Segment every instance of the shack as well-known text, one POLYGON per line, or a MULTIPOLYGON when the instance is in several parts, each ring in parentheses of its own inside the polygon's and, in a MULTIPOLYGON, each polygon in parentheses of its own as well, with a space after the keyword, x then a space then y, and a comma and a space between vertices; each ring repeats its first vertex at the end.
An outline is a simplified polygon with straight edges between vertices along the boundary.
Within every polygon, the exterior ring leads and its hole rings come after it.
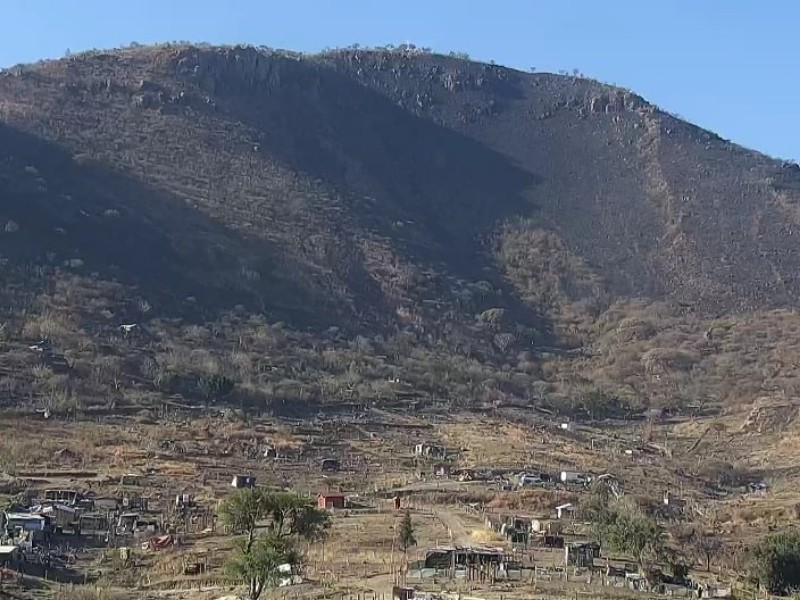
POLYGON ((96 537, 105 537, 109 532, 109 521, 106 515, 98 513, 89 513, 80 515, 78 525, 79 531, 81 535, 96 537))
POLYGON ((139 514, 130 512, 128 513, 123 513, 119 515, 116 526, 116 531, 117 535, 133 534, 136 530, 139 519, 139 514))
POLYGON ((28 512, 18 512, 16 513, 5 513, 4 518, 6 528, 11 530, 16 529, 21 529, 22 531, 45 532, 48 526, 48 522, 45 516, 28 512))
POLYGON ((593 567, 595 559, 600 557, 600 544, 593 542, 576 542, 565 545, 565 565, 583 568, 589 568, 593 567))
POLYGON ((447 463, 436 463, 433 468, 433 473, 434 477, 441 478, 446 478, 450 477, 451 473, 452 466, 447 463))
POLYGON ((684 509, 686 505, 686 501, 673 495, 669 490, 665 490, 663 498, 663 505, 673 507, 680 509, 684 509))
POLYGON ((562 471, 560 475, 560 480, 563 484, 584 485, 590 482, 590 478, 586 475, 582 473, 576 472, 562 471))
POLYGON ((503 550, 498 548, 448 546, 434 548, 427 551, 421 575, 434 576, 438 574, 447 573, 452 577, 483 581, 496 579, 500 572, 505 570, 507 559, 503 550))
POLYGON ((445 448, 437 445, 426 443, 419 443, 415 445, 414 452, 415 456, 420 457, 427 457, 437 459, 445 459, 447 456, 447 452, 445 448))
POLYGON ((535 518, 531 520, 530 528, 532 532, 550 534, 560 534, 562 531, 562 522, 545 519, 541 519, 535 518))
POLYGON ((414 588, 399 586, 393 586, 392 595, 393 600, 413 600, 415 592, 414 588))
POLYGON ((80 515, 80 511, 74 507, 64 504, 57 503, 50 506, 42 507, 41 514, 45 515, 50 519, 50 523, 56 533, 75 533, 78 527, 78 520, 80 515))
POLYGON ((50 502, 55 502, 68 505, 73 506, 83 497, 77 490, 69 489, 49 489, 45 491, 45 501, 50 502))
POLYGON ((120 479, 120 485, 127 486, 139 486, 141 482, 141 478, 139 474, 128 473, 122 475, 120 479))
POLYGON ((7 568, 13 568, 20 562, 22 554, 19 547, 14 545, 0 545, 0 567, 7 568))
POLYGON ((235 475, 232 480, 231 487, 238 489, 249 488, 255 487, 256 483, 256 477, 249 475, 235 475))
POLYGON ((566 504, 560 505, 555 508, 558 520, 573 514, 575 510, 574 504, 570 503, 564 503, 566 504))
POLYGON ((321 493, 317 497, 317 507, 322 510, 339 509, 345 509, 345 497, 343 494, 321 493))

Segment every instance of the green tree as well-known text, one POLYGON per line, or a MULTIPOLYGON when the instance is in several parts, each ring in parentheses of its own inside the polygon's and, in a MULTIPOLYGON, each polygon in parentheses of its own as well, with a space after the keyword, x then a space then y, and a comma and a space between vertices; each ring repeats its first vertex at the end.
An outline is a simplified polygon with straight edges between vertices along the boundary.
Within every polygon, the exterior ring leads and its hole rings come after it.
POLYGON ((223 523, 232 529, 233 533, 246 535, 245 550, 250 551, 256 538, 256 531, 261 525, 277 538, 301 538, 309 540, 317 539, 325 535, 330 524, 329 515, 324 511, 318 509, 311 498, 291 492, 276 492, 257 487, 236 490, 226 498, 220 507, 219 514, 223 523))
POLYGON ((234 387, 234 382, 227 377, 217 374, 202 377, 198 382, 198 388, 207 401, 215 401, 223 399, 233 391, 234 387))
POLYGON ((326 511, 318 509, 312 498, 291 492, 284 492, 270 495, 268 504, 271 518, 271 531, 281 537, 294 536, 308 540, 318 539, 325 536, 330 525, 330 516, 326 511))
POLYGON ((664 531, 658 523, 631 500, 626 498, 612 502, 609 509, 609 517, 604 528, 606 542, 612 550, 629 555, 636 561, 640 572, 645 578, 649 577, 650 567, 666 556, 666 547, 664 541, 664 531))
POLYGON ((416 540, 414 536, 414 529, 410 513, 407 509, 399 526, 398 537, 400 545, 405 553, 409 547, 416 545, 416 540))
POLYGON ((594 482, 590 488, 588 493, 581 497, 579 505, 579 509, 582 520, 590 522, 592 531, 595 537, 601 546, 605 544, 608 534, 609 528, 613 525, 615 517, 612 501, 613 500, 609 486, 602 482, 594 482))
POLYGON ((800 532, 794 531, 785 531, 771 534, 762 539, 753 550, 751 556, 753 578, 763 587, 773 594, 787 594, 800 590, 800 532))
POLYGON ((255 540, 256 529, 261 521, 267 519, 271 512, 271 494, 263 488, 248 488, 236 490, 222 502, 219 511, 219 515, 223 524, 229 527, 234 534, 243 534, 247 536, 244 545, 245 552, 249 552, 255 540))
POLYGON ((233 558, 226 563, 225 572, 230 578, 244 583, 248 588, 248 596, 250 600, 258 600, 265 589, 277 587, 281 579, 285 577, 291 577, 291 571, 301 563, 300 555, 295 549, 291 541, 273 534, 269 534, 259 538, 250 547, 245 543, 241 543, 233 558), (289 571, 282 570, 283 565, 289 565, 289 571))
POLYGON ((235 490, 222 504, 219 511, 222 522, 230 527, 233 533, 246 536, 239 542, 235 553, 226 564, 226 571, 230 577, 247 584, 250 600, 257 600, 265 589, 276 586, 282 577, 290 575, 280 570, 281 565, 297 566, 302 558, 296 548, 296 542, 301 539, 318 539, 326 534, 329 526, 329 515, 324 511, 318 509, 311 498, 291 492, 274 492, 261 487, 235 490), (266 534, 257 537, 258 528, 265 528, 266 534))

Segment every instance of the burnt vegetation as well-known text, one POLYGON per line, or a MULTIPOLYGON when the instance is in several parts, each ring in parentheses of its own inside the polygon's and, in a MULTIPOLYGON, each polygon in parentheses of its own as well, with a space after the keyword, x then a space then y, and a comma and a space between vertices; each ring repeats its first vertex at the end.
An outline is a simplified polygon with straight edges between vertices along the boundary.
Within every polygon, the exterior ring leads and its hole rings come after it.
POLYGON ((651 406, 687 410, 792 392, 800 375, 784 358, 797 350, 784 334, 800 329, 797 236, 800 169, 749 151, 662 112, 633 93, 576 76, 525 73, 405 46, 370 50, 351 48, 311 56, 262 48, 167 45, 85 53, 0 73, 0 336, 0 403, 25 409, 151 411, 167 398, 252 410, 301 410, 321 404, 441 402, 454 408, 541 404, 598 418, 626 415, 651 406), (29 349, 44 340, 46 350, 29 349))

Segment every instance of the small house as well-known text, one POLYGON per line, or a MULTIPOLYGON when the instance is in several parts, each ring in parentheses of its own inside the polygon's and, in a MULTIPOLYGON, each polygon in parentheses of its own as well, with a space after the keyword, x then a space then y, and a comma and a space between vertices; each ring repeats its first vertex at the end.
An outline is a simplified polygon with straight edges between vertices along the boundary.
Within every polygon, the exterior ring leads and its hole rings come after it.
POLYGON ((594 560, 600 557, 600 545, 594 541, 587 543, 570 543, 565 546, 565 566, 573 566, 581 568, 593 568, 594 560))
POLYGON ((669 506, 677 508, 684 508, 686 504, 685 500, 677 498, 670 492, 667 490, 664 492, 663 503, 665 506, 669 506))
POLYGON ((437 463, 433 469, 433 475, 438 478, 446 478, 450 476, 452 467, 446 463, 437 463))
POLYGON ((531 520, 531 531, 535 533, 556 534, 560 534, 562 530, 562 525, 559 521, 555 521, 548 519, 541 519, 535 518, 531 520))
POLYGON ((125 509, 138 509, 143 511, 147 511, 149 507, 149 498, 136 494, 127 494, 122 497, 121 506, 125 509))
POLYGON ((93 510, 99 512, 117 511, 121 506, 120 498, 107 496, 105 497, 94 497, 93 510))
POLYGON ((63 504, 53 504, 42 509, 42 514, 48 517, 52 526, 57 533, 74 533, 77 529, 78 525, 79 511, 74 507, 63 504))
POLYGON ((140 476, 137 474, 133 474, 129 473, 127 474, 123 474, 120 479, 120 484, 124 486, 136 486, 140 485, 140 476))
POLYGON ((122 513, 118 518, 116 529, 117 535, 122 535, 135 532, 139 518, 139 513, 122 513))
POLYGON ((519 476, 519 487, 536 486, 540 486, 544 484, 544 482, 541 477, 537 474, 532 474, 524 473, 519 476))
POLYGON ((20 562, 22 554, 19 547, 14 545, 0 545, 0 567, 7 568, 13 568, 20 562))
POLYGON ((424 566, 429 569, 449 569, 453 567, 457 569, 464 569, 471 566, 491 565, 498 566, 506 561, 504 550, 496 548, 449 546, 431 549, 427 551, 424 566))
POLYGON ((524 516, 512 516, 504 519, 499 528, 499 533, 507 538, 513 544, 522 544, 527 545, 530 539, 532 519, 524 516))
POLYGON ((255 487, 256 483, 256 477, 249 475, 235 475, 232 480, 231 487, 238 489, 249 488, 255 487))
POLYGON ((627 572, 625 575, 625 584, 627 588, 633 591, 649 591, 647 587, 647 581, 643 575, 639 573, 635 572, 627 572))
POLYGON ((574 505, 571 503, 565 503, 567 504, 560 505, 555 508, 558 520, 565 517, 574 513, 575 509, 574 505))
POLYGON ((175 499, 175 505, 176 509, 191 508, 195 506, 195 501, 193 495, 189 493, 184 493, 180 494, 176 494, 175 499))
POLYGON ((79 530, 82 535, 97 537, 98 536, 105 536, 109 531, 109 523, 108 519, 105 515, 97 513, 88 513, 80 516, 78 524, 79 530))
POLYGON ((684 585, 669 583, 661 583, 658 590, 663 595, 667 597, 678 598, 695 598, 695 591, 691 587, 684 585))
POLYGON ((565 484, 584 485, 589 482, 589 478, 583 473, 574 472, 562 471, 560 477, 561 482, 565 484))
POLYGON ((322 460, 321 467, 322 472, 338 472, 341 467, 340 463, 337 459, 331 458, 327 458, 322 460))
POLYGON ((278 583, 278 587, 284 587, 294 585, 298 585, 303 583, 303 578, 296 570, 290 563, 285 563, 278 566, 278 570, 281 575, 278 583))
POLYGON ((19 528, 23 531, 42 532, 46 531, 48 522, 45 516, 39 514, 29 513, 5 513, 6 528, 13 529, 19 528))
POLYGON ((392 595, 393 600, 413 600, 415 592, 414 588, 397 586, 393 586, 392 595))
POLYGON ((564 536, 559 535, 555 535, 545 534, 542 539, 543 546, 547 548, 564 548, 565 544, 564 536))
POLYGON ((345 497, 343 494, 333 493, 320 493, 317 497, 317 507, 322 510, 339 509, 345 509, 345 497))
POLYGON ((729 599, 733 597, 732 588, 728 586, 724 587, 722 586, 709 585, 701 587, 700 591, 700 598, 719 599, 729 599))
POLYGON ((445 448, 437 445, 426 443, 419 443, 415 445, 414 452, 415 456, 420 457, 425 457, 439 459, 445 459, 447 456, 447 452, 445 448))
POLYGON ((63 489, 49 489, 45 491, 45 501, 50 502, 56 502, 73 506, 81 499, 81 495, 77 490, 63 489))

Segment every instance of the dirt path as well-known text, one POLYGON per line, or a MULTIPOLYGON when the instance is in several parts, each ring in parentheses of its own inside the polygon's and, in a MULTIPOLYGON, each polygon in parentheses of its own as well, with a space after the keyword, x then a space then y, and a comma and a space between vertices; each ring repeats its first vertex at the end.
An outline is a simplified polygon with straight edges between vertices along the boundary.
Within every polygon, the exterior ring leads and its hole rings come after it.
POLYGON ((458 545, 468 546, 473 544, 471 534, 474 528, 466 525, 463 518, 465 515, 456 509, 445 507, 436 507, 431 509, 436 518, 447 528, 451 543, 458 545))

